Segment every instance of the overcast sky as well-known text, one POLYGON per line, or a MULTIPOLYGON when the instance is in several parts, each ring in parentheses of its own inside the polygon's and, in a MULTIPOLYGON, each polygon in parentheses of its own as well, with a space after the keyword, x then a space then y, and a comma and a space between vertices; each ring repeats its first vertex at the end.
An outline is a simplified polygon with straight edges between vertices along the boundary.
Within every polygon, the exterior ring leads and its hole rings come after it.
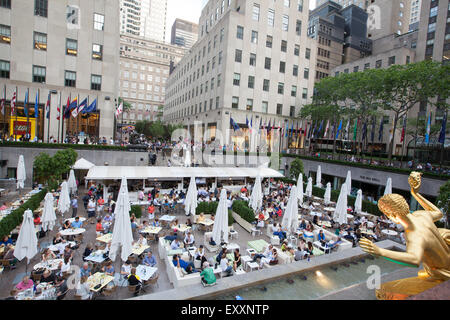
MULTIPOLYGON (((208 0, 168 0, 167 24, 166 25, 166 42, 170 42, 171 32, 171 28, 176 18, 179 18, 196 23, 198 23, 198 20, 201 14, 201 10, 208 0)), ((315 6, 315 0, 310 0, 310 9, 313 9, 315 6)))

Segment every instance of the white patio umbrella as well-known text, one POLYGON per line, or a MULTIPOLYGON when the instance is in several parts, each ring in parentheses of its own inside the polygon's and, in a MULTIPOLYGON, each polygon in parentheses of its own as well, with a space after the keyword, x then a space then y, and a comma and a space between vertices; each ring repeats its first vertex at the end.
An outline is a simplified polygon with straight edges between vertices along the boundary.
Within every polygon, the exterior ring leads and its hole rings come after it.
POLYGON ((198 204, 197 199, 198 193, 194 176, 192 176, 190 180, 190 182, 186 196, 184 203, 186 216, 189 216, 190 214, 195 215, 196 209, 198 204))
POLYGON ((126 178, 122 177, 121 185, 114 212, 115 216, 115 221, 112 236, 111 246, 109 256, 111 260, 115 261, 119 249, 121 246, 121 257, 122 261, 126 261, 132 252, 132 246, 133 238, 131 226, 130 215, 130 204, 127 186, 126 178))
POLYGON ((290 195, 282 220, 282 224, 281 222, 282 227, 289 231, 290 233, 294 233, 297 230, 298 226, 298 202, 297 204, 298 198, 297 188, 298 187, 294 186, 291 189, 290 195))
POLYGON ((347 222, 347 201, 348 189, 346 184, 344 183, 341 187, 341 189, 338 200, 336 205, 336 209, 334 212, 333 216, 333 220, 341 225, 342 224, 346 224, 347 222))
POLYGON ((226 189, 222 189, 220 196, 219 204, 218 204, 215 216, 212 234, 213 239, 217 244, 221 243, 222 237, 226 243, 228 240, 228 215, 227 198, 227 194, 226 189), (221 236, 223 232, 223 237, 221 236))
POLYGON ((70 194, 75 194, 77 190, 77 186, 75 177, 73 168, 72 170, 71 168, 69 175, 69 177, 68 182, 67 182, 70 194))
POLYGON ((33 220, 33 214, 31 210, 27 209, 24 213, 23 220, 16 243, 14 251, 14 255, 18 260, 22 260, 23 258, 27 258, 27 265, 32 258, 37 254, 38 250, 37 246, 38 242, 36 231, 33 220))
POLYGON ((347 194, 350 195, 351 193, 351 172, 352 171, 348 170, 347 175, 345 182, 345 183, 347 187, 347 194))
POLYGON ((263 196, 261 182, 261 177, 259 173, 258 174, 255 181, 249 201, 249 205, 256 213, 262 206, 263 200, 263 196))
POLYGON ((42 231, 53 230, 56 220, 56 218, 54 206, 54 198, 52 194, 53 193, 48 192, 45 197, 44 200, 44 206, 42 216, 42 231))
POLYGON ((318 166, 316 178, 316 186, 321 188, 322 187, 321 178, 321 167, 319 164, 318 166))
POLYGON ((106 202, 108 198, 108 186, 107 186, 103 184, 103 198, 105 201, 106 202))
POLYGON ((386 186, 385 188, 384 195, 391 194, 392 194, 392 180, 390 176, 387 180, 386 186))
POLYGON ((187 146, 185 152, 186 150, 186 153, 184 161, 184 166, 186 167, 190 167, 191 165, 191 157, 190 146, 187 146))
POLYGON ((324 196, 324 202, 326 205, 330 204, 331 196, 331 184, 329 181, 326 186, 326 190, 324 196))
POLYGON ((69 211, 70 207, 70 200, 68 183, 65 181, 63 181, 61 185, 61 190, 58 202, 58 206, 57 207, 58 211, 62 214, 69 211))
POLYGON ((17 189, 23 189, 24 187, 24 183, 26 179, 26 173, 24 159, 23 155, 20 155, 19 157, 17 169, 17 189))
POLYGON ((300 173, 297 182, 297 191, 299 203, 301 205, 303 205, 303 199, 304 195, 303 188, 303 175, 304 174, 300 173))
POLYGON ((357 192, 357 195, 355 203, 355 212, 359 214, 362 212, 362 191, 360 188, 357 192))
POLYGON ((310 177, 309 176, 307 185, 306 190, 306 196, 311 197, 312 197, 312 177, 310 177))

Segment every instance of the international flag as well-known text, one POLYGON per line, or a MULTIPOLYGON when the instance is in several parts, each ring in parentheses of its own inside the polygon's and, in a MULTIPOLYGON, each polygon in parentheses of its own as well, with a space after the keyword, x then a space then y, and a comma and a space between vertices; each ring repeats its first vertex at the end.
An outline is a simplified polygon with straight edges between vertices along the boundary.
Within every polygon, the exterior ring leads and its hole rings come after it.
POLYGON ((288 122, 286 122, 285 127, 285 132, 284 133, 285 137, 288 137, 288 122))
POLYGON ((442 124, 439 136, 439 138, 438 142, 443 144, 445 143, 446 133, 446 128, 447 116, 447 112, 446 112, 442 121, 442 124))
POLYGON ((292 121, 290 136, 291 138, 293 136, 294 128, 294 124, 292 121))
MULTIPOLYGON (((122 115, 123 109, 123 103, 122 101, 116 110, 115 115, 117 120, 119 117, 121 113, 122 115)), ((232 118, 230 118, 230 123, 232 120, 232 118)))
POLYGON ((253 123, 252 125, 253 120, 253 116, 251 117, 250 126, 250 133, 252 133, 253 127, 253 123))
POLYGON ((383 128, 384 124, 383 117, 381 117, 379 132, 379 136, 378 140, 380 141, 382 140, 383 132, 383 128))
POLYGON ((313 128, 312 124, 311 124, 308 131, 308 136, 307 134, 309 140, 311 137, 312 126, 313 128))
POLYGON ((337 130, 337 131, 335 139, 338 139, 340 131, 341 131, 342 127, 342 121, 341 119, 337 130))
POLYGON ((353 135, 353 140, 356 141, 357 133, 358 118, 355 122, 354 130, 353 135))
POLYGON ((72 102, 71 103, 68 97, 68 99, 66 109, 64 113, 64 118, 69 119, 71 114, 71 112, 73 109, 78 107, 78 99, 76 96, 72 102))
POLYGON ((304 132, 304 137, 308 136, 307 135, 307 131, 308 123, 306 122, 304 131, 303 134, 304 132))
POLYGON ((16 92, 14 92, 13 95, 11 102, 11 115, 14 115, 16 106, 16 92))
POLYGON ((35 118, 38 119, 39 115, 39 107, 38 109, 39 103, 39 90, 36 94, 35 103, 35 118))
POLYGON ((61 109, 59 104, 57 107, 57 116, 56 118, 59 122, 61 115, 61 109))
POLYGON ((0 105, 1 113, 3 116, 5 113, 5 99, 4 97, 1 101, 0 105))
POLYGON ((373 117, 372 120, 372 125, 371 138, 371 142, 374 143, 375 133, 375 127, 376 121, 376 117, 373 117))
POLYGON ((367 121, 365 122, 364 123, 362 137, 362 141, 366 141, 365 140, 367 136, 367 121))
POLYGON ((269 134, 271 129, 271 121, 269 118, 269 122, 267 128, 267 134, 269 134))
POLYGON ((46 116, 47 119, 51 118, 50 117, 50 91, 48 94, 48 97, 45 108, 46 116))
POLYGON ((72 110, 72 115, 75 119, 79 113, 87 106, 87 98, 85 98, 77 107, 72 110))
POLYGON ((261 134, 262 122, 262 118, 260 118, 259 130, 259 134, 261 134))
POLYGON ((349 118, 345 129, 345 135, 344 139, 347 140, 349 140, 349 132, 350 120, 349 118))
POLYGON ((324 137, 327 138, 328 136, 329 124, 329 120, 327 120, 326 129, 325 127, 324 137))
POLYGON ((247 115, 246 116, 246 123, 247 127, 249 127, 249 123, 247 115))
POLYGON ((426 128, 425 141, 428 145, 430 141, 430 139, 431 122, 431 121, 431 111, 428 117, 427 126, 426 128))
POLYGON ((405 137, 406 130, 407 120, 406 115, 403 120, 403 126, 401 136, 400 142, 403 142, 405 137))
POLYGON ((322 132, 323 124, 324 120, 322 120, 320 124, 318 132, 317 133, 319 137, 321 130, 322 132))
POLYGON ((24 105, 24 112, 26 117, 30 116, 29 115, 28 100, 28 89, 25 94, 24 105))
POLYGON ((89 107, 83 109, 81 113, 83 114, 96 112, 97 108, 97 99, 95 99, 89 106, 89 107))

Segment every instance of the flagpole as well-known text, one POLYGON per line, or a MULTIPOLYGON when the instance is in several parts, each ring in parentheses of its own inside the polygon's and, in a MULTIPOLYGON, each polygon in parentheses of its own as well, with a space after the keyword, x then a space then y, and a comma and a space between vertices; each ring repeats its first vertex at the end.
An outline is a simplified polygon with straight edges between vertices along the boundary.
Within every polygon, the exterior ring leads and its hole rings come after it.
POLYGON ((59 112, 58 129, 58 133, 57 142, 60 143, 60 135, 61 119, 61 103, 62 95, 62 91, 60 91, 59 108, 59 112))
POLYGON ((407 115, 406 115, 404 119, 404 122, 402 130, 403 143, 402 144, 402 151, 400 163, 400 168, 404 167, 403 166, 404 149, 406 138, 406 131, 407 115), (404 135, 403 132, 403 128, 404 130, 404 135))
POLYGON ((100 116, 100 109, 98 108, 97 107, 99 105, 99 101, 98 96, 97 94, 96 102, 97 119, 96 131, 97 137, 97 142, 99 138, 99 132, 100 116))
POLYGON ((48 99, 48 115, 47 114, 44 116, 48 116, 48 121, 46 122, 48 122, 47 135, 47 143, 49 143, 49 139, 50 125, 50 117, 51 101, 51 94, 49 90, 48 99))
MULTIPOLYGON (((444 139, 442 143, 441 149, 440 162, 440 169, 442 169, 442 166, 444 154, 445 137, 445 129, 444 132, 444 139)), ((445 116, 446 117, 442 120, 444 121, 444 119, 446 123, 447 119, 448 111, 446 111, 445 116)), ((439 142, 440 138, 440 136, 438 139, 439 142)), ((441 135, 441 132, 438 134, 441 135)), ((441 126, 441 130, 442 132, 442 128, 441 126)))
POLYGON ((37 116, 36 113, 36 109, 35 112, 36 124, 35 135, 37 139, 37 143, 39 140, 39 112, 40 94, 40 89, 38 89, 38 95, 37 102, 37 106, 34 107, 37 108, 37 116))
POLYGON ((4 86, 4 91, 3 108, 3 131, 2 129, 3 135, 3 140, 6 140, 6 83, 4 86))
MULTIPOLYGON (((16 85, 16 95, 15 104, 15 108, 14 108, 16 120, 15 119, 16 123, 18 121, 17 116, 17 110, 18 94, 18 88, 16 85)), ((15 140, 16 142, 17 140, 16 129, 15 131, 14 127, 15 124, 14 123, 13 128, 15 140)))

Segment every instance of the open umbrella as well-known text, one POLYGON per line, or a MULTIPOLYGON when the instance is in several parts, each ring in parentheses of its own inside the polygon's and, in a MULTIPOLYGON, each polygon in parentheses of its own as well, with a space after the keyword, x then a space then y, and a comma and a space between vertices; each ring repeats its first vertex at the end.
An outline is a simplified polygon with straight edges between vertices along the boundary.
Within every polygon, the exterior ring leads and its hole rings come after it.
POLYGON ((69 177, 68 182, 67 182, 70 194, 75 194, 77 190, 77 185, 75 177, 74 171, 75 170, 71 169, 69 175, 69 177))
POLYGON ((347 222, 347 201, 348 189, 346 184, 344 183, 341 187, 341 189, 338 200, 336 205, 336 209, 334 212, 333 219, 334 221, 339 223, 340 224, 346 224, 347 222))
POLYGON ((303 205, 303 199, 304 195, 303 188, 303 175, 304 174, 300 173, 297 182, 297 191, 299 203, 301 205, 303 205))
POLYGON ((249 205, 256 213, 262 206, 263 200, 263 196, 261 182, 261 177, 259 173, 258 174, 256 178, 255 183, 252 190, 252 193, 249 200, 249 205))
POLYGON ((63 181, 61 185, 61 190, 58 202, 58 206, 57 207, 58 211, 62 214, 69 211, 70 209, 70 200, 68 183, 65 181, 63 181))
POLYGON ((362 191, 360 188, 357 192, 357 195, 355 203, 355 212, 357 213, 361 213, 362 211, 362 191))
POLYGON ((352 171, 348 170, 347 175, 345 182, 345 183, 347 187, 347 194, 350 195, 351 193, 351 172, 352 171))
POLYGON ((316 186, 321 188, 322 187, 321 178, 321 167, 319 164, 318 166, 316 178, 316 186))
POLYGON ((190 214, 195 215, 196 209, 198 204, 197 199, 197 197, 198 193, 194 176, 192 176, 190 180, 189 186, 188 189, 184 203, 186 216, 189 216, 190 214))
POLYGON ((22 223, 16 243, 14 251, 14 255, 17 259, 21 261, 25 256, 27 259, 27 265, 31 259, 35 256, 38 251, 37 244, 38 244, 38 240, 36 235, 36 231, 33 220, 33 214, 31 210, 27 209, 24 213, 22 223))
POLYGON ((392 179, 389 177, 387 180, 386 186, 385 188, 384 195, 391 194, 392 194, 392 179))
POLYGON ((311 197, 312 197, 312 177, 310 177, 309 176, 307 185, 306 190, 306 196, 311 197))
POLYGON ((293 233, 297 230, 298 226, 298 197, 297 188, 298 187, 294 186, 291 188, 289 200, 284 213, 281 225, 284 228, 290 232, 293 233))
POLYGON ((109 256, 111 260, 115 261, 118 251, 120 247, 122 248, 121 253, 121 257, 122 261, 126 261, 132 252, 132 244, 133 240, 130 217, 130 204, 127 185, 126 178, 122 177, 121 185, 114 212, 115 220, 109 256))
POLYGON ((213 228, 212 235, 213 240, 217 243, 221 243, 222 237, 225 242, 229 241, 228 240, 228 213, 227 198, 227 194, 226 189, 222 189, 221 191, 219 203, 216 211, 213 228), (223 232, 223 237, 222 235, 223 232))
POLYGON ((26 173, 24 159, 23 155, 20 155, 19 157, 17 169, 17 189, 23 189, 24 187, 24 183, 26 179, 26 173))
POLYGON ((53 228, 55 224, 56 218, 54 206, 54 198, 52 194, 53 193, 48 192, 45 197, 44 200, 44 205, 41 222, 42 220, 42 229, 44 232, 48 230, 53 230, 53 228))
POLYGON ((326 190, 324 196, 324 202, 326 205, 330 204, 331 196, 331 184, 329 181, 326 186, 326 190))

